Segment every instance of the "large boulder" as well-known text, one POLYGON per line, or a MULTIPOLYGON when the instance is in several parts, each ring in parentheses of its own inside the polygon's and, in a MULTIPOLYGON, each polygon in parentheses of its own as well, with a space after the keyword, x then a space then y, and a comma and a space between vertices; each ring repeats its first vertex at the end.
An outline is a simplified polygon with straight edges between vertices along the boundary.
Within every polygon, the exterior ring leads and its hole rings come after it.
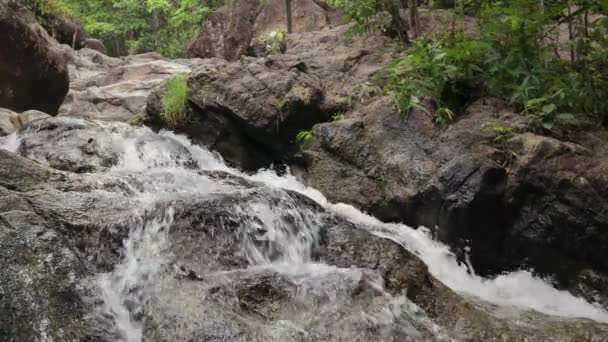
POLYGON ((0 106, 20 112, 30 109, 38 110, 52 115, 56 114, 68 90, 69 78, 67 64, 60 54, 55 51, 49 41, 37 31, 31 28, 29 24, 19 16, 19 6, 12 3, 0 2, 0 106))
MULTIPOLYGON (((200 35, 189 47, 187 53, 189 57, 198 57, 202 58, 215 57, 231 60, 236 60, 247 51, 252 39, 273 31, 287 31, 285 1, 281 0, 259 1, 239 0, 230 2, 211 15, 204 25, 200 35)), ((293 32, 302 32, 317 31, 340 23, 340 14, 328 6, 321 0, 292 0, 293 32)))
POLYGON ((26 111, 20 114, 14 112, 0 107, 0 136, 3 136, 11 134, 26 126, 33 121, 50 117, 48 114, 33 110, 26 111))
MULTIPOLYGON (((292 154, 296 150, 295 138, 299 131, 309 129, 316 123, 330 120, 332 113, 338 108, 325 100, 321 81, 313 74, 308 74, 306 64, 291 56, 272 56, 268 58, 244 58, 237 62, 229 62, 219 59, 208 59, 192 72, 189 83, 192 114, 189 121, 176 128, 187 133, 196 140, 215 149, 239 166, 249 169, 254 169, 267 165, 273 161, 279 161, 292 154), (238 140, 233 142, 231 136, 238 140)), ((148 114, 152 119, 157 118, 162 110, 162 90, 155 96, 151 96, 148 105, 148 114)))
POLYGON ((104 44, 100 40, 96 39, 89 38, 84 41, 84 48, 92 49, 97 51, 103 54, 107 54, 107 50, 104 44))
MULTIPOLYGON (((342 23, 341 19, 342 13, 332 8, 324 0, 291 0, 292 22, 292 32, 296 33, 316 31, 338 25, 342 23)), ((255 38, 273 31, 287 31, 286 0, 270 0, 265 3, 256 19, 253 29, 255 38)))
POLYGON ((608 265, 604 252, 608 246, 608 157, 604 143, 595 148, 526 133, 513 137, 510 141, 510 147, 517 156, 512 166, 504 200, 507 211, 507 227, 504 246, 505 254, 512 260, 517 260, 543 274, 553 276, 562 286, 592 298, 603 298, 603 304, 607 304, 608 265))
POLYGON ((560 286, 593 300, 606 297, 605 287, 608 271, 602 251, 608 247, 608 222, 605 189, 608 184, 605 174, 607 163, 605 152, 593 152, 582 146, 528 133, 520 134, 522 126, 520 116, 514 113, 502 101, 487 99, 477 101, 465 114, 445 130, 435 128, 425 113, 415 110, 404 121, 388 98, 379 98, 356 109, 343 120, 314 126, 312 142, 306 152, 308 183, 321 191, 332 201, 349 203, 386 221, 404 222, 410 225, 431 227, 439 239, 451 245, 461 255, 463 262, 469 255, 474 271, 484 275, 491 275, 518 268, 531 268, 543 276, 550 276, 560 286), (513 134, 494 146, 487 142, 495 139, 497 133, 490 128, 482 128, 483 122, 494 122, 501 126, 513 127, 513 134))
MULTIPOLYGON (((374 36, 353 40, 346 38, 347 27, 343 26, 321 31, 291 34, 286 39, 291 52, 283 55, 270 55, 264 58, 242 57, 239 61, 229 62, 219 58, 203 60, 202 64, 192 72, 189 82, 191 115, 187 123, 172 128, 189 135, 193 140, 221 153, 225 159, 235 165, 248 170, 266 167, 273 163, 283 162, 299 151, 294 139, 299 132, 308 130, 316 123, 332 120, 333 116, 342 111, 351 103, 365 99, 377 90, 367 79, 390 61, 390 54, 380 48, 386 41, 382 36, 374 36)), ((154 121, 161 112, 163 90, 151 93, 147 108, 150 120, 154 121)), ((163 122, 155 121, 152 125, 165 126, 163 122)))
POLYGON ((166 79, 174 75, 190 73, 192 66, 197 64, 198 60, 184 60, 170 61, 157 54, 153 53, 131 56, 122 59, 112 58, 92 49, 85 48, 76 52, 74 59, 70 64, 71 75, 70 90, 59 111, 59 115, 90 118, 99 120, 130 121, 145 113, 146 102, 149 94, 159 87, 166 79))
POLYGON ((438 130, 424 112, 414 111, 405 122, 397 112, 389 98, 379 98, 360 108, 350 118, 316 126, 313 131, 314 137, 306 154, 308 162, 308 182, 328 196, 331 201, 349 203, 388 222, 404 222, 412 226, 436 227, 439 238, 462 249, 469 244, 473 246, 472 261, 476 270, 490 272, 493 265, 500 265, 505 213, 501 202, 507 180, 507 173, 503 168, 475 149, 485 137, 483 132, 478 126, 483 122, 485 113, 468 116, 445 131, 438 130))

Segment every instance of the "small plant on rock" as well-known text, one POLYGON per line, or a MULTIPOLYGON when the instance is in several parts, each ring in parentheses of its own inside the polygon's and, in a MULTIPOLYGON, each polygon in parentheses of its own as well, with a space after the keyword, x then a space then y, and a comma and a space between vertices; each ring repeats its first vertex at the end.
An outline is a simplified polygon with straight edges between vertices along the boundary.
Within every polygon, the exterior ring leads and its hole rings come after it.
POLYGON ((442 129, 447 127, 454 119, 455 116, 452 110, 451 110, 447 107, 441 107, 436 111, 434 116, 433 119, 433 123, 442 129))
POLYGON ((274 31, 270 33, 265 37, 258 38, 259 43, 270 53, 277 54, 284 53, 286 50, 285 33, 281 31, 274 31))
POLYGON ((168 80, 164 88, 162 100, 162 110, 160 114, 160 119, 170 127, 176 127, 185 123, 188 118, 189 112, 187 104, 188 98, 188 92, 187 77, 184 75, 179 75, 168 80))
POLYGON ((306 146, 314 137, 314 133, 311 131, 300 131, 296 136, 296 142, 300 148, 302 148, 306 146))
POLYGON ((337 112, 332 115, 332 119, 335 121, 343 120, 345 117, 345 113, 343 112, 337 112))
POLYGON ((283 99, 277 100, 273 103, 274 107, 280 112, 282 112, 286 109, 288 102, 287 98, 284 97, 283 99))
POLYGON ((513 151, 509 140, 513 137, 513 128, 496 122, 489 121, 482 124, 482 128, 491 130, 494 136, 485 140, 482 143, 497 150, 494 160, 503 167, 506 168, 510 167, 513 161, 517 156, 513 151))

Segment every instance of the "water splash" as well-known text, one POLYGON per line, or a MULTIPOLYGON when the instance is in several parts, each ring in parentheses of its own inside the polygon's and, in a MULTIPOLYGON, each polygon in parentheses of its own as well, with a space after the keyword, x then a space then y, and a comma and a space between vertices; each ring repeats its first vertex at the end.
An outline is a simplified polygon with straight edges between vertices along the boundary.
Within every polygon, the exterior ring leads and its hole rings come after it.
MULTIPOLYGON (((493 279, 484 279, 468 272, 465 266, 459 265, 448 247, 432 239, 425 229, 413 229, 405 225, 383 223, 347 205, 329 203, 321 193, 302 184, 290 175, 280 177, 270 170, 263 170, 253 175, 246 175, 225 165, 217 155, 190 143, 185 137, 162 131, 159 136, 146 128, 135 128, 121 124, 98 123, 111 137, 110 148, 119 153, 119 163, 107 172, 112 175, 136 180, 142 207, 148 207, 156 202, 182 194, 190 196, 208 196, 214 193, 241 191, 238 187, 220 182, 207 176, 203 171, 221 171, 264 185, 271 189, 284 189, 300 193, 312 199, 328 210, 342 216, 359 227, 392 240, 419 256, 426 264, 433 275, 453 290, 479 298, 494 304, 536 310, 543 313, 567 317, 588 318, 608 323, 608 313, 565 291, 559 291, 543 280, 533 277, 529 272, 523 271, 502 275, 493 279), (191 161, 176 157, 176 151, 185 150, 191 161), (191 167, 190 161, 195 162, 197 167, 191 167)), ((324 275, 325 266, 310 263, 310 248, 316 243, 319 224, 316 220, 316 213, 297 207, 285 197, 280 197, 283 202, 279 204, 280 210, 268 201, 260 201, 243 208, 235 208, 235 213, 244 217, 246 230, 245 253, 250 264, 269 267, 302 281, 327 280, 319 275, 324 275)), ((154 290, 155 284, 151 280, 163 268, 170 256, 165 249, 166 234, 171 224, 171 216, 166 213, 148 221, 135 219, 129 239, 125 243, 124 261, 111 272, 100 277, 99 285, 104 297, 104 314, 112 316, 118 326, 123 342, 141 342, 142 328, 138 315, 144 305, 144 298, 154 290)), ((18 137, 14 135, 2 139, 0 143, 5 149, 16 151, 19 144, 18 137)))
POLYGON ((2 137, 0 137, 0 149, 1 149, 14 153, 18 150, 20 142, 20 138, 18 137, 17 133, 12 133, 12 134, 2 137))
POLYGON ((298 208, 296 202, 291 198, 277 193, 280 202, 272 205, 266 202, 258 202, 250 204, 246 207, 237 207, 235 212, 243 218, 242 225, 247 228, 244 237, 244 246, 249 264, 256 265, 282 264, 297 268, 311 261, 312 249, 318 242, 319 228, 321 224, 317 213, 307 209, 298 208))
POLYGON ((470 269, 466 266, 458 263, 455 256, 446 245, 432 239, 429 231, 423 228, 415 229, 399 224, 382 223, 377 219, 362 213, 353 207, 345 204, 330 204, 331 209, 353 222, 379 235, 393 240, 420 257, 428 267, 431 274, 455 291, 485 300, 491 303, 503 306, 510 306, 535 310, 550 315, 574 318, 588 318, 601 322, 608 323, 608 313, 598 306, 588 303, 584 299, 575 297, 567 291, 561 291, 556 289, 547 282, 534 276, 529 271, 519 271, 501 275, 493 279, 487 279, 470 273, 470 269))
POLYGON ((116 266, 112 272, 100 275, 97 281, 103 303, 101 314, 112 318, 114 322, 120 342, 141 342, 143 335, 143 326, 141 320, 135 317, 141 315, 147 299, 152 295, 155 290, 156 277, 167 263, 170 255, 167 240, 168 232, 173 220, 173 211, 170 209, 160 213, 146 213, 140 216, 136 215, 130 224, 131 229, 128 238, 124 242, 124 257, 122 262, 116 266))
MULTIPOLYGON (((459 264, 447 246, 432 239, 427 229, 414 229, 402 224, 387 224, 361 212, 351 206, 343 204, 332 204, 317 190, 299 183, 293 175, 278 176, 274 171, 262 170, 252 175, 243 174, 226 166, 218 156, 201 147, 192 144, 185 137, 162 131, 162 137, 178 142, 188 149, 202 170, 221 170, 252 181, 262 183, 269 187, 284 189, 300 193, 312 199, 327 209, 376 234, 393 240, 419 256, 427 265, 431 273, 451 289, 502 306, 511 306, 538 311, 547 314, 575 318, 586 318, 608 323, 608 312, 565 291, 559 291, 544 280, 534 277, 530 272, 520 271, 502 275, 492 279, 485 279, 470 273, 466 266, 459 264)), ((297 238, 277 229, 275 220, 276 216, 269 208, 259 205, 250 209, 257 214, 257 219, 265 228, 272 227, 265 235, 265 239, 280 241, 279 246, 290 246, 282 254, 287 264, 302 264, 306 259, 301 257, 308 252, 304 246, 314 241, 314 232, 306 233, 312 235, 297 238)), ((155 167, 154 158, 158 158, 157 154, 148 155, 139 153, 138 159, 126 154, 125 158, 129 157, 132 169, 149 169, 155 167)), ((249 249, 249 256, 254 263, 269 262, 268 256, 255 249, 249 249)), ((308 217, 298 224, 304 227, 303 231, 315 230, 316 225, 308 217)), ((209 186, 189 186, 188 191, 209 194, 209 186)), ((164 167, 183 172, 183 168, 178 165, 164 167)), ((183 182, 194 174, 188 171, 186 177, 181 177, 180 182, 183 182)))

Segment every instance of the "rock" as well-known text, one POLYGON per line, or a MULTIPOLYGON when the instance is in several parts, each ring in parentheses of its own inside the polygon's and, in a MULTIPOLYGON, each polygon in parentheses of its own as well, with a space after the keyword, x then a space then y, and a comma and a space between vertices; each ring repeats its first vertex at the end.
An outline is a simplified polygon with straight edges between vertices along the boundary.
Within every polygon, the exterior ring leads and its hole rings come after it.
MULTIPOLYGON (((292 32, 296 33, 317 31, 342 24, 341 13, 331 7, 321 0, 291 0, 292 20, 292 32)), ((283 0, 271 0, 264 4, 256 20, 253 28, 254 32, 254 37, 258 37, 274 31, 280 31, 287 32, 286 2, 283 0)))
POLYGON ((566 288, 577 294, 587 291, 589 300, 607 302, 596 277, 580 276, 587 270, 598 272, 600 278, 605 276, 608 269, 601 252, 608 240, 608 220, 603 189, 607 187, 605 154, 592 154, 581 146, 531 134, 519 134, 520 119, 504 105, 491 99, 480 100, 468 112, 445 130, 434 128, 425 113, 413 111, 405 123, 387 99, 376 99, 353 111, 347 119, 315 126, 313 140, 305 154, 308 162, 308 182, 334 202, 350 203, 386 221, 404 222, 412 226, 432 227, 437 237, 451 246, 464 259, 468 253, 475 272, 485 276, 520 268, 533 268, 539 275, 552 277, 561 288, 566 288), (515 137, 508 143, 509 149, 485 146, 483 142, 493 137, 492 130, 480 127, 487 120, 514 127, 515 137))
POLYGON ((500 204, 508 176, 501 167, 474 149, 485 136, 478 126, 483 120, 484 112, 466 117, 443 132, 435 128, 424 113, 415 111, 411 114, 406 122, 399 116, 389 99, 380 98, 357 110, 352 118, 315 126, 313 131, 314 137, 306 156, 309 163, 308 174, 308 183, 326 194, 329 200, 353 204, 385 221, 394 222, 404 222, 411 226, 437 227, 438 237, 459 249, 469 244, 473 246, 472 261, 477 271, 488 270, 492 264, 500 264, 501 258, 500 251, 503 241, 499 232, 504 221, 504 209, 500 204), (485 227, 495 227, 491 232, 485 227))
MULTIPOLYGON (((309 130, 313 124, 330 120, 334 114, 344 110, 355 98, 365 99, 378 90, 367 79, 391 60, 388 54, 380 48, 386 41, 382 36, 376 36, 353 40, 346 38, 347 27, 341 27, 320 31, 288 35, 287 40, 293 54, 271 55, 264 59, 245 57, 235 62, 227 62, 221 59, 207 59, 192 73, 190 81, 192 114, 188 125, 177 127, 178 131, 188 134, 193 140, 221 153, 231 164, 250 170, 268 166, 272 163, 283 162, 299 151, 293 140, 300 131, 309 130)), ((147 109, 150 119, 154 120, 162 110, 161 105, 162 90, 150 95, 147 109)), ((156 122, 150 124, 162 127, 164 123, 156 122)))
POLYGON ((138 115, 145 113, 146 102, 149 95, 153 90, 159 87, 162 82, 173 75, 189 73, 192 66, 197 64, 198 60, 182 61, 167 61, 159 55, 149 54, 132 56, 122 59, 110 58, 96 51, 88 49, 78 50, 77 58, 72 67, 72 77, 70 85, 70 91, 59 111, 61 116, 68 116, 83 117, 100 120, 128 122, 138 115))
POLYGON ((197 57, 202 58, 217 57, 229 60, 235 60, 244 54, 253 37, 252 26, 261 8, 260 0, 238 0, 229 3, 212 14, 204 24, 201 32, 207 32, 202 34, 188 47, 187 54, 189 58, 197 57))
MULTIPOLYGON (((198 57, 202 58, 217 57, 232 61, 237 59, 247 51, 252 39, 276 30, 287 31, 285 1, 281 0, 271 0, 266 3, 258 0, 252 1, 239 0, 229 3, 213 13, 205 24, 201 32, 204 32, 189 46, 187 54, 190 57, 198 57)), ((339 18, 340 14, 328 6, 321 0, 292 0, 293 32, 303 32, 316 31, 341 23, 339 18)))
POLYGON ((82 261, 57 233, 51 229, 46 221, 30 210, 13 210, 0 212, 0 308, 3 313, 0 317, 0 339, 4 341, 26 342, 39 340, 43 338, 59 341, 72 340, 82 340, 93 337, 93 330, 86 318, 88 306, 83 300, 84 294, 80 286, 87 273, 82 261))
POLYGON ((26 126, 33 121, 50 117, 48 114, 33 110, 26 111, 20 114, 16 113, 4 108, 0 108, 0 136, 3 136, 11 134, 26 126))
MULTIPOLYGON (((168 341, 218 339, 244 341, 335 341, 342 337, 349 341, 358 336, 371 341, 445 340, 449 337, 461 340, 571 340, 581 336, 599 342, 608 332, 605 325, 585 320, 566 320, 518 310, 514 316, 498 315, 491 305, 458 295, 437 281, 418 257, 391 240, 372 234, 374 227, 353 224, 327 210, 301 194, 258 183, 229 172, 153 166, 101 173, 79 174, 57 171, 0 149, 0 265, 0 303, 4 311, 18 315, 0 315, 0 335, 9 341, 24 342, 48 337, 105 342, 121 340, 128 336, 139 336, 138 323, 145 340, 168 341), (118 315, 116 310, 124 310, 129 319, 118 315)), ((91 121, 65 118, 39 120, 35 125, 53 124, 67 127, 58 136, 72 128, 127 149, 144 150, 138 142, 121 140, 147 130, 122 124, 101 130, 91 121)), ((171 138, 151 134, 148 143, 161 147, 171 138)), ((49 136, 48 129, 32 129, 24 139, 37 139, 32 135, 49 136)), ((134 155, 120 155, 121 161, 135 162, 134 155)), ((57 153, 73 153, 60 148, 57 153)))
POLYGON ((510 143, 514 152, 518 157, 514 163, 509 180, 505 198, 509 221, 505 242, 510 259, 519 261, 525 265, 533 268, 542 275, 552 276, 562 286, 578 293, 584 292, 576 288, 583 286, 602 293, 604 304, 608 304, 605 287, 595 279, 608 276, 608 265, 602 252, 608 245, 608 179, 608 155, 605 151, 595 152, 573 143, 562 142, 555 139, 524 133, 513 138, 510 143), (595 272, 600 273, 591 277, 583 275, 595 272))
POLYGON ((107 54, 107 50, 105 46, 100 40, 96 39, 89 38, 84 41, 84 48, 92 49, 97 51, 103 54, 107 54))
MULTIPOLYGON (((126 124, 115 123, 93 122, 78 118, 59 117, 38 121, 19 133, 20 138, 19 153, 23 156, 58 170, 80 173, 103 172, 109 168, 117 165, 122 154, 130 152, 121 148, 117 138, 108 132, 120 130, 125 130, 126 124)), ((191 167, 195 165, 189 152, 176 142, 169 139, 154 138, 154 132, 143 129, 135 134, 119 138, 127 141, 130 139, 136 143, 140 150, 133 152, 141 154, 146 153, 148 149, 156 148, 159 146, 149 146, 150 141, 156 139, 163 141, 167 158, 172 162, 182 166, 191 167)), ((157 166, 167 161, 159 159, 154 162, 157 166)))
POLYGON ((69 77, 66 63, 43 36, 33 29, 13 10, 14 4, 10 5, 4 2, 0 6, 0 59, 0 107, 6 108, 20 112, 30 109, 36 109, 52 115, 56 114, 68 90, 69 77))
POLYGON ((20 129, 27 126, 32 122, 38 120, 49 118, 51 116, 47 114, 39 111, 33 110, 29 110, 19 114, 20 129))
MULTIPOLYGON (((310 129, 315 123, 329 120, 336 108, 325 102, 322 85, 318 78, 306 72, 306 65, 299 60, 285 56, 273 56, 267 59, 244 58, 237 62, 228 62, 218 59, 209 59, 192 72, 189 82, 192 113, 190 122, 177 129, 222 153, 226 159, 248 169, 255 169, 286 157, 296 150, 295 138, 299 131, 310 129)), ((148 105, 148 113, 151 118, 157 118, 161 110, 162 91, 150 98, 148 105)))
POLYGON ((13 133, 18 130, 18 114, 14 112, 4 108, 0 108, 0 136, 5 136, 13 133))

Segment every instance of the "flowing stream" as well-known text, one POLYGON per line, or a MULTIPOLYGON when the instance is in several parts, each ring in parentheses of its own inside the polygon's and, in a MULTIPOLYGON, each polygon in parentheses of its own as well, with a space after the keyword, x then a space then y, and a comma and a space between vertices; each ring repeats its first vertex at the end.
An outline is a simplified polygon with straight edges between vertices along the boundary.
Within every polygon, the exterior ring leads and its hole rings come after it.
MULTIPOLYGON (((192 315, 193 324, 202 324, 202 329, 213 330, 228 340, 248 340, 240 335, 229 335, 236 329, 232 325, 218 326, 205 325, 209 317, 200 317, 189 311, 196 299, 184 297, 177 293, 167 296, 157 296, 175 285, 173 278, 161 276, 168 268, 194 279, 205 289, 222 288, 236 279, 245 279, 252 274, 263 274, 271 270, 297 284, 296 302, 291 308, 276 308, 287 312, 285 319, 276 319, 263 327, 264 331, 259 340, 297 340, 286 336, 330 336, 332 332, 309 328, 321 317, 325 320, 352 306, 358 313, 340 324, 342 340, 351 341, 362 321, 379 328, 375 333, 379 335, 393 333, 396 325, 412 340, 430 331, 436 340, 448 340, 421 310, 403 296, 391 296, 385 293, 370 306, 351 302, 340 289, 355 287, 367 276, 362 270, 355 268, 344 269, 312 262, 312 249, 319 238, 320 219, 314 209, 302 208, 285 194, 283 190, 295 191, 315 201, 328 211, 336 214, 364 229, 394 241, 421 258, 434 276, 446 285, 464 296, 475 297, 502 307, 537 311, 551 315, 574 318, 585 318, 608 323, 608 313, 593 305, 564 291, 559 291, 543 280, 533 277, 530 272, 522 271, 502 275, 492 279, 485 279, 469 273, 465 265, 459 265, 447 246, 432 240, 426 228, 414 229, 405 225, 382 223, 349 205, 329 203, 321 193, 300 183, 292 175, 280 176, 266 169, 250 176, 226 166, 216 154, 190 143, 187 138, 166 131, 157 135, 146 128, 134 128, 121 124, 99 123, 110 138, 105 140, 107 147, 120 155, 119 161, 104 174, 126 180, 138 180, 134 190, 140 211, 132 213, 129 237, 124 242, 123 260, 109 273, 102 274, 94 280, 103 299, 102 314, 113 319, 118 339, 125 342, 141 342, 145 333, 142 321, 148 310, 161 311, 162 315, 192 315), (209 172, 224 172, 263 186, 266 192, 255 201, 231 204, 231 215, 238 218, 240 227, 246 232, 244 242, 235 254, 248 262, 247 270, 211 271, 213 260, 200 260, 201 267, 195 273, 173 261, 173 253, 182 246, 170 242, 169 235, 174 224, 175 208, 170 207, 154 214, 154 206, 162 201, 198 198, 208 198, 226 193, 253 194, 251 190, 209 177, 209 172), (197 167, 188 166, 174 157, 176 146, 190 155, 197 167), (173 306, 185 312, 172 313, 173 306), (158 137, 143 142, 141 137, 158 137)), ((17 151, 20 137, 13 135, 2 138, 2 149, 17 151)), ((205 309, 219 321, 225 319, 210 309, 205 309)), ((372 279, 367 282, 381 292, 381 287, 372 279)), ((44 158, 27 156, 45 164, 44 158)), ((202 305, 213 305, 202 299, 202 305)))

